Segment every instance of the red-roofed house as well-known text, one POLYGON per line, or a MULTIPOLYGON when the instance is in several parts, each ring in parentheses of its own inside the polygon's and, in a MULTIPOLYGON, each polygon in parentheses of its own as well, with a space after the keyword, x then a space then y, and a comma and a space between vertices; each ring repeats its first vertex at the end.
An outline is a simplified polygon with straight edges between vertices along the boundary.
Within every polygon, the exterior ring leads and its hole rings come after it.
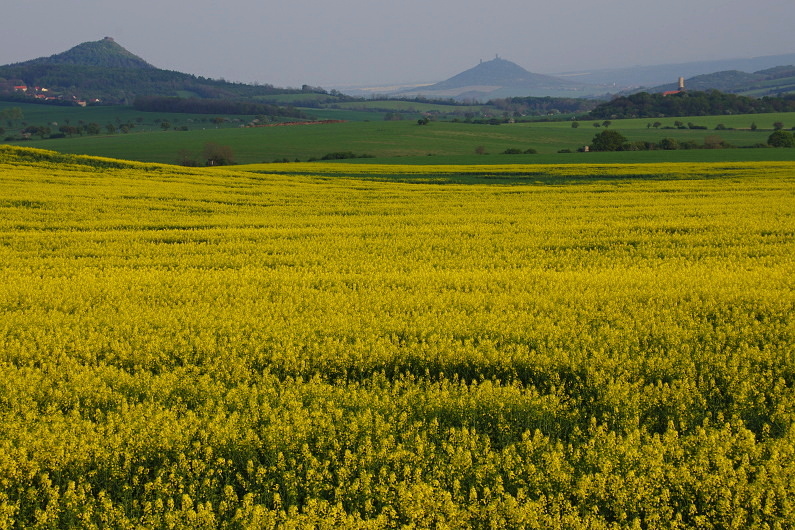
POLYGON ((685 81, 684 77, 679 77, 678 80, 678 90, 667 91, 663 92, 663 96, 667 96, 677 94, 684 92, 685 92, 685 81))

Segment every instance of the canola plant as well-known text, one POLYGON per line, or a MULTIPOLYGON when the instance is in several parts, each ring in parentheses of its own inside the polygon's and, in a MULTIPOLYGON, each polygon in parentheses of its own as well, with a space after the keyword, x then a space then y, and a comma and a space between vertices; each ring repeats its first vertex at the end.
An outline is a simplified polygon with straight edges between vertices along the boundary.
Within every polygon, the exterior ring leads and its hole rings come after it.
POLYGON ((292 175, 263 173, 263 168, 185 169, 0 146, 0 528, 789 528, 795 520, 795 163, 584 166, 424 167, 412 183, 369 178, 420 171, 397 166, 293 165, 292 175), (447 174, 501 175, 492 184, 439 183, 447 174), (544 183, 547 175, 570 180, 544 183))

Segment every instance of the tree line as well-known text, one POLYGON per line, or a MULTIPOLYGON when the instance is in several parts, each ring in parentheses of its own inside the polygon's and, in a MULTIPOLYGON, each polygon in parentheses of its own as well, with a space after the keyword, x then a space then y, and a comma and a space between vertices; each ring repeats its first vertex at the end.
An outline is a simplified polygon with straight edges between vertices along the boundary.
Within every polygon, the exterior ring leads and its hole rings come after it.
MULTIPOLYGON (((657 142, 641 141, 630 141, 622 134, 614 130, 606 130, 595 135, 589 148, 592 151, 638 151, 692 149, 716 149, 731 148, 736 147, 725 142, 722 138, 716 135, 710 135, 706 137, 703 144, 690 140, 681 141, 670 137, 663 138, 657 142)), ((787 131, 777 129, 769 136, 766 144, 757 144, 752 147, 795 147, 795 136, 787 131)))
POLYGON ((590 117, 599 119, 646 118, 658 118, 678 116, 695 116, 787 112, 795 111, 795 95, 780 97, 766 97, 759 99, 712 90, 703 92, 682 92, 667 95, 642 92, 617 98, 599 105, 590 112, 590 117))
POLYGON ((489 104, 500 110, 527 115, 525 114, 538 115, 547 114, 551 112, 568 114, 573 113, 579 113, 591 111, 598 105, 598 101, 579 98, 551 97, 511 97, 507 98, 489 100, 489 104))
POLYGON ((243 100, 226 100, 170 97, 160 96, 139 96, 134 100, 133 107, 137 110, 149 112, 187 113, 202 114, 265 115, 305 119, 306 115, 299 110, 292 107, 281 107, 274 105, 243 100))

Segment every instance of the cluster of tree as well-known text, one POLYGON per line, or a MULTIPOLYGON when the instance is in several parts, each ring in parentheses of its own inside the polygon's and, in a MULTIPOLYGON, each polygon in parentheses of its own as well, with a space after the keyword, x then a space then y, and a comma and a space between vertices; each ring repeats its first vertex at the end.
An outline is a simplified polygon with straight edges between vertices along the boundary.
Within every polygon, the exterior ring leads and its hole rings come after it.
POLYGON ((306 115, 301 111, 291 107, 284 107, 244 100, 229 100, 151 96, 141 96, 136 98, 133 105, 135 109, 148 112, 187 113, 202 114, 266 115, 306 119, 306 115))
MULTIPOLYGON (((612 124, 612 120, 605 120, 602 122, 593 122, 592 126, 596 128, 603 127, 607 128, 612 124)), ((577 129, 580 125, 580 124, 577 120, 571 122, 571 127, 577 129)))
POLYGON ((209 166, 223 166, 235 164, 233 151, 230 146, 218 144, 214 142, 206 142, 198 155, 192 154, 189 150, 185 149, 180 150, 177 157, 177 164, 188 167, 209 166))
MULTIPOLYGON (((656 121, 653 123, 648 123, 647 128, 655 127, 655 129, 659 128, 666 129, 682 129, 701 130, 705 130, 709 128, 707 126, 694 124, 693 122, 689 122, 686 124, 680 120, 675 120, 673 126, 663 126, 662 122, 656 121)), ((724 125, 720 124, 715 128, 718 130, 725 130, 726 128, 724 125)))
POLYGON ((595 108, 599 102, 595 100, 576 98, 552 97, 510 97, 512 98, 495 99, 488 102, 489 105, 493 106, 497 109, 521 115, 541 115, 562 113, 567 114, 588 112, 595 108))
POLYGON ((519 148, 509 148, 502 152, 504 153, 501 154, 537 154, 537 150, 533 148, 530 148, 523 150, 519 148))
POLYGON ((695 116, 756 113, 788 112, 795 111, 795 95, 780 97, 751 98, 712 90, 707 92, 681 92, 670 95, 641 93, 616 98, 609 102, 600 104, 590 112, 590 117, 598 119, 645 118, 657 118, 679 116, 695 116))
MULTIPOLYGON (((125 133, 130 132, 136 125, 130 121, 126 123, 119 121, 116 123, 107 123, 104 127, 99 123, 95 122, 85 123, 81 120, 79 124, 75 125, 67 124, 59 126, 56 122, 45 125, 27 125, 17 132, 18 134, 6 137, 6 140, 13 140, 28 139, 33 136, 37 136, 42 139, 48 138, 51 139, 88 135, 96 135, 101 134, 104 130, 109 134, 114 134, 118 132, 125 133), (53 127, 57 127, 57 132, 54 132, 53 127)), ((21 110, 18 114, 13 111, 20 109, 16 108, 6 109, 0 114, 1 119, 6 119, 10 125, 22 119, 21 110)), ((6 134, 6 130, 0 126, 0 135, 6 134)))
POLYGON ((769 136, 767 143, 772 147, 795 147, 795 136, 790 132, 785 131, 780 129, 778 129, 769 136))
MULTIPOLYGON (((696 149, 717 149, 734 147, 715 134, 706 137, 703 144, 690 140, 680 141, 674 138, 667 137, 662 139, 658 142, 638 141, 631 142, 622 134, 614 130, 605 130, 595 135, 590 146, 590 151, 638 151, 661 150, 696 149)), ((782 130, 776 130, 769 136, 767 144, 763 144, 753 147, 795 147, 795 137, 792 133, 782 130)))
MULTIPOLYGON (((334 152, 328 153, 319 160, 340 160, 344 159, 365 158, 373 158, 373 155, 365 154, 356 154, 350 151, 342 151, 338 152, 334 152)), ((314 161, 314 159, 310 159, 310 161, 314 161)))
POLYGON ((23 137, 38 136, 42 139, 50 136, 52 132, 51 128, 48 126, 41 126, 31 125, 24 128, 21 132, 23 135, 23 137))

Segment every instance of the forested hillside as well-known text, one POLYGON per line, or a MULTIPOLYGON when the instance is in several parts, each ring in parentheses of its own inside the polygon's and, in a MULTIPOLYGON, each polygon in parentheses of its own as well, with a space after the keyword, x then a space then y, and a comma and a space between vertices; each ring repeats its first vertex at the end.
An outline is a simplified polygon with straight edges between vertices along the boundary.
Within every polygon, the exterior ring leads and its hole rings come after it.
POLYGON ((155 67, 116 43, 113 38, 107 37, 99 41, 82 43, 65 52, 20 63, 23 66, 39 64, 56 64, 93 66, 109 68, 122 68, 155 69, 155 67))
MULTIPOLYGON (((700 91, 718 90, 731 93, 755 97, 772 96, 778 96, 795 93, 795 66, 789 65, 787 66, 779 66, 750 73, 738 70, 727 70, 698 75, 686 80, 686 85, 689 90, 700 91)), ((663 92, 677 89, 677 84, 664 84, 646 91, 649 92, 663 92)))
POLYGON ((598 106, 590 112, 590 116, 599 119, 643 118, 658 118, 680 116, 697 116, 735 114, 745 114, 795 111, 795 95, 778 98, 767 97, 759 99, 724 93, 714 90, 709 92, 685 91, 674 94, 652 94, 645 92, 617 98, 598 106))
POLYGON ((253 98, 309 92, 323 90, 310 87, 295 89, 277 88, 268 84, 256 85, 215 80, 189 74, 156 68, 128 51, 111 39, 107 38, 100 41, 81 44, 64 53, 15 64, 0 66, 0 96, 21 96, 18 86, 31 87, 23 93, 32 100, 34 87, 46 88, 46 97, 70 100, 98 100, 106 104, 131 104, 136 96, 176 96, 206 98, 253 98))

